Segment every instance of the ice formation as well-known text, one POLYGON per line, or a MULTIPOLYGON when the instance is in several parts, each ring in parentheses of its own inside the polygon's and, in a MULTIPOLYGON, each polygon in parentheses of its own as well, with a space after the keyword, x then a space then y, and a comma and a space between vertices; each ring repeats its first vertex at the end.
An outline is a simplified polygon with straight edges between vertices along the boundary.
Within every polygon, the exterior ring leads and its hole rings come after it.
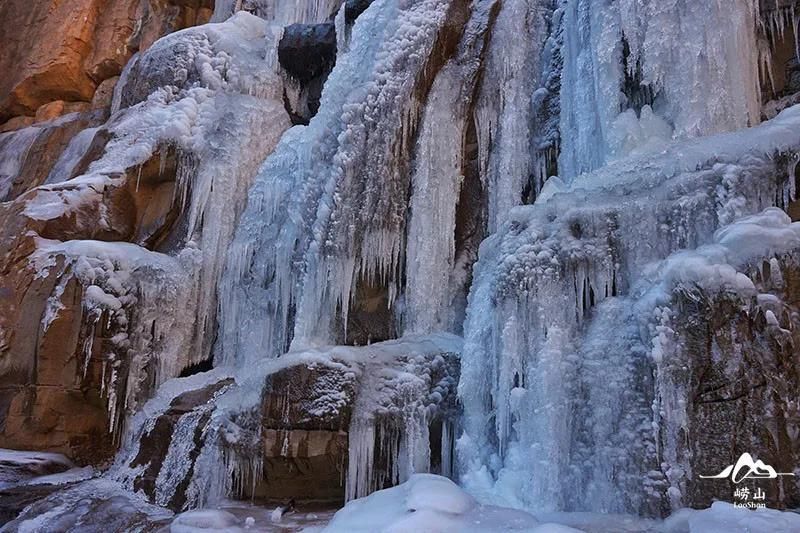
POLYGON ((296 0, 289 2, 278 0, 217 0, 214 5, 214 13, 212 21, 217 22, 223 22, 236 12, 244 10, 283 26, 298 23, 307 23, 322 22, 332 17, 343 3, 343 0, 296 0))
POLYGON ((750 0, 713 0, 702 2, 687 0, 623 0, 608 2, 593 0, 572 0, 559 3, 563 10, 564 38, 560 117, 561 153, 558 162, 558 175, 565 181, 602 166, 613 156, 613 138, 618 135, 619 115, 631 108, 638 114, 644 104, 651 105, 657 116, 670 125, 676 138, 695 137, 739 129, 757 124, 760 120, 759 59, 757 37, 758 3, 750 0))
POLYGON ((388 305, 392 306, 400 279, 408 182, 405 173, 410 142, 418 120, 419 106, 416 82, 445 19, 449 2, 429 0, 409 3, 378 0, 355 21, 347 52, 341 54, 325 85, 319 112, 307 127, 297 126, 287 133, 262 168, 252 189, 232 246, 221 287, 222 301, 220 362, 242 365, 256 358, 280 356, 292 342, 296 346, 345 342, 348 309, 358 283, 388 286, 388 305))
POLYGON ((538 87, 544 92, 551 65, 544 50, 548 45, 548 22, 553 16, 553 1, 525 1, 500 2, 495 24, 497 28, 487 48, 484 64, 484 78, 473 109, 478 148, 478 158, 481 178, 487 189, 488 232, 495 231, 508 210, 520 204, 532 174, 540 187, 546 177, 541 170, 541 162, 547 156, 534 143, 533 129, 543 126, 535 122, 536 104, 533 96, 538 87))
MULTIPOLYGON (((321 419, 351 407, 345 498, 352 501, 330 522, 329 531, 433 529, 567 531, 569 527, 544 524, 525 513, 478 504, 476 499, 532 510, 660 515, 687 505, 686 480, 692 475, 688 449, 681 439, 691 410, 683 367, 687 354, 675 327, 676 299, 694 290, 727 298, 765 321, 777 340, 791 323, 778 293, 782 268, 800 248, 800 227, 784 213, 796 199, 800 120, 796 95, 785 95, 761 109, 762 88, 773 76, 769 42, 798 27, 794 12, 774 8, 766 20, 754 0, 375 0, 353 23, 342 0, 229 0, 215 2, 214 23, 169 35, 129 61, 115 92, 110 123, 75 135, 44 184, 19 198, 22 215, 40 224, 68 217, 109 230, 113 220, 99 199, 126 184, 138 192, 146 163, 177 158, 174 201, 184 215, 177 234, 159 244, 39 239, 30 264, 37 277, 57 277, 41 323, 45 333, 60 316, 69 283, 82 287, 84 375, 95 352, 95 329, 107 332, 102 372, 112 431, 124 426, 121 451, 105 479, 86 482, 50 499, 82 519, 88 508, 62 500, 108 491, 114 503, 137 509, 137 519, 172 519, 123 491, 148 493, 155 504, 185 511, 253 490, 264 473, 262 411, 272 377, 293 367, 333 369, 342 375, 319 387, 308 413, 321 419), (299 83, 280 70, 277 52, 284 25, 325 22, 336 27, 336 60, 310 124, 291 127, 288 114, 299 83), (393 340, 367 338, 357 347, 347 326, 361 291, 371 291, 384 313, 373 318, 393 340), (69 180, 96 135, 111 136, 103 156, 82 175, 69 180), (145 439, 160 439, 162 463, 146 461, 145 439), (175 376, 212 356, 214 369, 186 377, 175 376), (443 477, 421 474, 432 471, 459 479, 471 496, 443 477)), ((689 531, 770 521, 792 528, 793 518, 765 512, 746 517, 720 503, 702 514, 680 513, 661 528, 689 531)), ((38 130, 31 128, 0 136, 0 199, 5 197, 38 130)), ((174 518, 171 529, 239 528, 240 520, 221 512, 190 512, 174 518)), ((19 520, 48 525, 59 512, 31 508, 19 520)))
POLYGON ((441 474, 452 475, 453 454, 452 435, 455 430, 452 421, 443 416, 446 405, 442 405, 448 397, 453 398, 457 381, 457 374, 445 358, 445 354, 458 355, 461 350, 460 337, 442 334, 424 338, 405 338, 401 341, 390 341, 359 349, 364 364, 362 382, 358 390, 349 430, 349 449, 348 472, 345 490, 346 500, 365 496, 387 485, 391 486, 406 481, 412 474, 430 472, 432 467, 430 425, 437 417, 443 426, 439 442, 441 453, 439 469, 441 474))
POLYGON ((470 121, 471 97, 477 86, 481 53, 485 53, 487 33, 490 29, 495 2, 485 1, 475 3, 475 11, 468 21, 457 53, 437 74, 426 100, 416 144, 416 155, 411 180, 410 216, 405 253, 405 284, 403 292, 403 331, 407 334, 423 334, 438 331, 459 331, 463 319, 455 299, 466 290, 466 271, 470 265, 464 257, 470 250, 456 250, 457 209, 464 180, 464 145, 470 121))
MULTIPOLYGON (((771 122, 749 130, 674 144, 660 155, 624 159, 575 180, 570 187, 550 182, 534 206, 516 208, 501 229, 483 243, 470 295, 459 393, 465 409, 465 431, 458 444, 464 482, 475 491, 491 491, 518 506, 549 505, 552 509, 655 513, 665 490, 674 509, 681 506, 679 481, 686 471, 673 442, 659 448, 658 426, 679 423, 679 405, 666 407, 667 420, 652 412, 651 401, 680 401, 679 383, 666 383, 659 371, 651 382, 660 349, 652 336, 659 326, 647 324, 657 314, 657 297, 641 288, 648 273, 657 272, 650 283, 669 285, 659 293, 667 300, 677 282, 700 284, 711 293, 722 290, 753 291, 747 274, 748 262, 796 250, 796 227, 780 209, 768 210, 755 218, 741 218, 775 205, 785 207, 795 196, 795 170, 800 142, 797 109, 788 110, 771 122), (678 250, 714 244, 682 255, 678 250), (666 257, 665 267, 647 266, 666 257), (653 396, 672 390, 659 400, 653 396)), ((664 434, 680 434, 674 425, 664 434)))

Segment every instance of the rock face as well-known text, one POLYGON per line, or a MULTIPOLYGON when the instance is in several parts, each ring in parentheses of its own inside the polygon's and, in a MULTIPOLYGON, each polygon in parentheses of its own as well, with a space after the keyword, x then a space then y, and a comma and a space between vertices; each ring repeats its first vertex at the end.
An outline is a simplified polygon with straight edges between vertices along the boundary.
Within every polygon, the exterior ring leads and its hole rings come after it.
POLYGON ((286 355, 264 378, 258 405, 245 408, 234 399, 254 394, 246 376, 232 378, 198 374, 175 382, 171 389, 191 389, 167 401, 157 398, 153 402, 155 414, 141 422, 141 433, 134 437, 134 449, 111 470, 134 490, 143 492, 154 502, 177 511, 197 505, 219 489, 219 482, 236 497, 272 503, 291 499, 308 504, 343 504, 352 473, 361 471, 351 461, 362 459, 352 451, 374 447, 375 469, 369 468, 369 481, 377 488, 389 487, 410 474, 402 461, 388 455, 374 438, 393 439, 411 455, 425 448, 431 456, 426 466, 421 455, 416 468, 448 474, 453 442, 442 432, 454 425, 458 416, 455 391, 458 374, 458 355, 434 344, 454 342, 450 335, 427 340, 395 341, 359 348, 338 348, 286 355), (223 457, 228 466, 221 481, 208 457, 223 457))
POLYGON ((0 123, 21 115, 32 116, 43 106, 57 101, 90 103, 101 82, 119 75, 133 53, 147 49, 157 38, 173 31, 206 22, 210 19, 214 2, 207 0, 78 0, 71 2, 52 0, 23 1, 9 0, 0 5, 0 45, 4 51, 0 67, 6 74, 0 82, 0 123))
MULTIPOLYGON (((149 398, 152 388, 196 363, 192 357, 206 358, 209 350, 178 347, 196 334, 193 320, 181 321, 181 328, 167 326, 162 332, 164 306, 188 307, 180 298, 212 298, 216 295, 182 286, 184 281, 216 276, 213 268, 192 275, 181 270, 199 268, 203 231, 209 248, 224 242, 237 213, 231 204, 204 230, 203 206, 209 199, 207 188, 235 203, 243 202, 254 169, 290 122, 276 96, 280 81, 264 58, 266 23, 250 15, 239 15, 232 23, 240 33, 235 45, 252 42, 252 46, 216 51, 205 28, 150 47, 141 57, 143 63, 168 56, 193 68, 192 80, 158 77, 159 71, 128 73, 131 90, 145 87, 135 110, 123 109, 108 120, 107 107, 56 116, 63 112, 89 108, 88 102, 77 106, 60 100, 40 106, 39 118, 48 120, 0 136, 0 303, 0 447, 58 450, 81 463, 102 463, 113 455, 122 412, 149 398), (204 72, 204 80, 196 72, 202 65, 186 58, 202 46, 204 52, 227 60, 204 72), (201 139, 216 138, 213 147, 189 139, 188 130, 214 125, 201 139), (208 118, 218 110, 228 109, 225 121, 208 118), (247 75, 228 81, 242 66, 245 61, 247 75), (204 186, 191 187, 203 174, 209 178, 204 186), (145 311, 145 301, 153 301, 155 316, 145 311), (170 356, 158 363, 159 354, 172 350, 170 356), (162 285, 156 291, 147 288, 151 281, 162 285), (141 327, 141 332, 129 336, 129 329, 141 327), (153 92, 160 96, 141 104, 153 92), (163 127, 180 123, 187 129, 163 127), (215 105, 217 96, 227 105, 215 105)), ((207 9, 201 3, 153 3, 151 12, 171 13, 170 20, 195 21, 207 9), (177 16, 188 11, 195 14, 184 20, 177 16)), ((112 79, 97 98, 108 103, 112 79)), ((211 260, 223 254, 207 250, 211 260)))
POLYGON ((264 500, 284 502, 290 499, 331 503, 341 503, 343 499, 343 486, 348 454, 348 430, 358 387, 356 375, 326 366, 297 366, 270 376, 262 404, 262 419, 264 460, 263 475, 252 490, 244 494, 264 500), (320 407, 320 399, 340 395, 340 403, 320 407))
POLYGON ((685 486, 686 498, 692 507, 705 508, 716 500, 729 500, 737 488, 744 486, 753 491, 762 490, 769 508, 795 508, 800 502, 800 490, 792 478, 752 480, 735 485, 730 479, 702 479, 698 475, 713 475, 736 463, 742 454, 748 453, 782 473, 795 473, 800 460, 796 429, 800 423, 800 412, 796 401, 800 378, 800 332, 795 322, 800 314, 800 256, 793 254, 778 260, 766 260, 752 273, 758 292, 755 302, 725 294, 712 294, 696 289, 686 289, 676 294, 674 329, 676 340, 683 348, 683 355, 669 364, 670 382, 686 386, 687 404, 687 423, 684 430, 688 447, 684 450, 692 473, 685 486))

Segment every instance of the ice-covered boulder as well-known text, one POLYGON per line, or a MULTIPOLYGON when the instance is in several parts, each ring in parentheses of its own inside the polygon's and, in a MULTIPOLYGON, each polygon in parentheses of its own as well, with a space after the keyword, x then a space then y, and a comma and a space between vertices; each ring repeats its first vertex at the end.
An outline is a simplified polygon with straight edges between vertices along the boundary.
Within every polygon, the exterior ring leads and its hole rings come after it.
POLYGON ((10 447, 58 449, 82 461, 101 462, 111 455, 120 420, 147 399, 158 384, 209 357, 216 307, 216 283, 227 244, 256 168, 290 123, 281 101, 282 83, 277 71, 276 41, 267 22, 244 12, 223 23, 193 28, 158 41, 137 59, 147 70, 126 72, 120 81, 120 93, 113 117, 92 135, 76 139, 75 151, 63 165, 72 169, 0 206, 0 270, 4 275, 0 316, 0 378, 5 384, 0 442, 10 447), (157 65, 186 66, 185 70, 166 77, 157 65), (120 101, 131 87, 140 89, 123 110, 120 101), (78 422, 69 413, 82 413, 78 422))
POLYGON ((221 496, 251 497, 263 501, 288 501, 340 503, 346 498, 387 487, 407 479, 412 473, 434 471, 452 476, 453 438, 458 411, 454 392, 458 379, 460 338, 443 334, 426 337, 413 337, 362 347, 323 347, 293 352, 238 374, 219 369, 166 382, 133 420, 128 440, 110 475, 136 491, 141 490, 156 503, 178 510, 206 504, 221 496), (384 445, 376 446, 376 439, 383 439, 384 445))

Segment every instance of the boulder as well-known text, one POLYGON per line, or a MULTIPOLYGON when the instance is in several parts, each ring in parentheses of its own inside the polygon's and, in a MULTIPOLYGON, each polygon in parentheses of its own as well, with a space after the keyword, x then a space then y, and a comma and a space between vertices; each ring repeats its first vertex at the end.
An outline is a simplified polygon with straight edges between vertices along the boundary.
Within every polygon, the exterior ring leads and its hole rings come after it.
POLYGON ((279 45, 278 53, 281 66, 291 75, 302 83, 306 83, 330 71, 336 58, 336 31, 332 22, 317 24, 294 24, 286 27, 279 45))
POLYGON ((204 23, 210 19, 212 6, 204 0, 77 0, 70 2, 51 0, 7 0, 0 5, 0 46, 5 51, 0 60, 0 69, 7 74, 0 82, 0 123, 19 115, 32 115, 42 106, 54 101, 91 102, 99 83, 119 75, 133 53, 146 49, 162 36, 177 30, 204 23))

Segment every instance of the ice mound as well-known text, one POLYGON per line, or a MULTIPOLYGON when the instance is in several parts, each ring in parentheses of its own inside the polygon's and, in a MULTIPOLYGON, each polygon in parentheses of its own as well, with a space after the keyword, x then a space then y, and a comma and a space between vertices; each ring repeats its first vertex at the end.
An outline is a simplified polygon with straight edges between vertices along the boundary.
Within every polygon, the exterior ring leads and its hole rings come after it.
POLYGON ((325 533, 390 532, 476 532, 539 531, 535 518, 525 512, 504 508, 481 505, 449 479, 431 474, 414 474, 407 482, 392 488, 376 492, 367 497, 352 501, 336 514, 326 529, 325 533))
POLYGON ((205 509, 189 511, 181 514, 177 516, 170 526, 170 533, 192 533, 213 531, 219 533, 238 533, 244 530, 239 525, 239 520, 232 514, 226 511, 220 510, 212 510, 205 509))

